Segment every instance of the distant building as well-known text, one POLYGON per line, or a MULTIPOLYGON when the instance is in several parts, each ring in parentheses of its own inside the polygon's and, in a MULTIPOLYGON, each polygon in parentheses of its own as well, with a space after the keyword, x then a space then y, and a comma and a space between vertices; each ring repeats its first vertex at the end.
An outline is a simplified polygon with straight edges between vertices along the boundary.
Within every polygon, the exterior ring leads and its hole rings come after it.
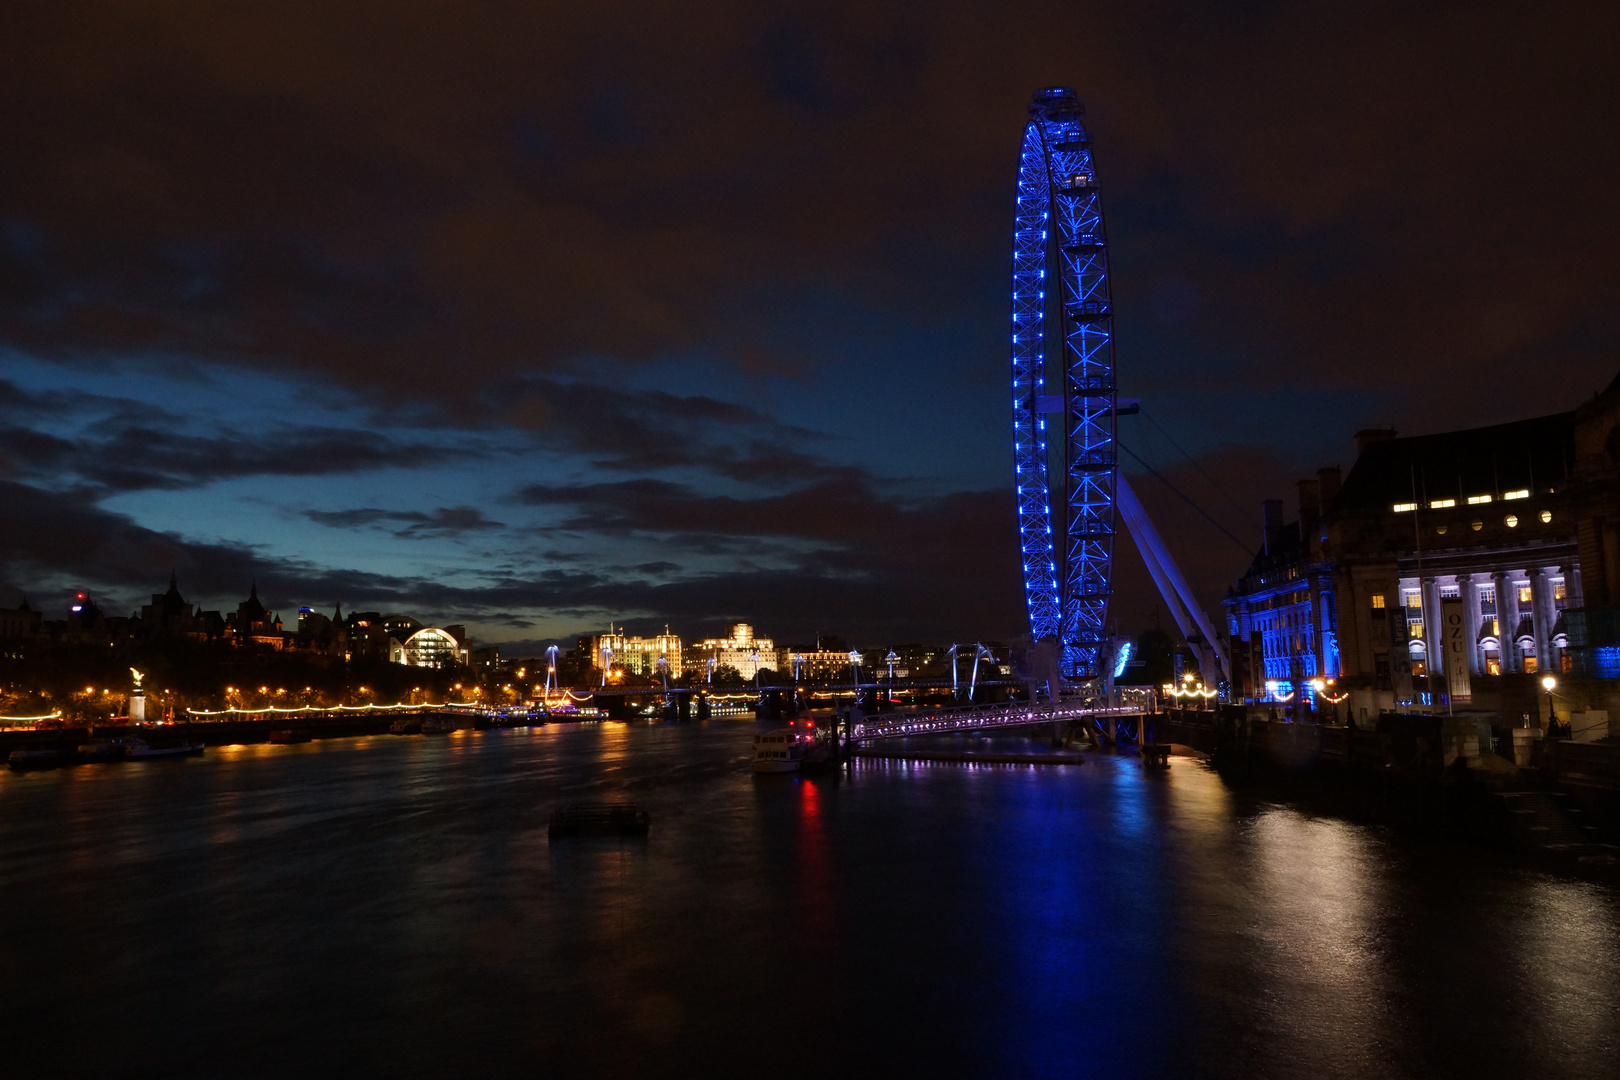
POLYGON ((852 673, 848 649, 825 647, 819 638, 814 649, 788 649, 781 670, 790 675, 796 668, 799 680, 807 681, 848 680, 852 673))
POLYGON ((732 667, 744 677, 752 680, 760 669, 787 671, 790 660, 787 649, 778 651, 772 639, 756 637, 752 624, 737 623, 727 626, 727 637, 696 642, 689 649, 689 663, 700 673, 706 669, 710 660, 714 660, 716 667, 732 667))
POLYGON ((239 644, 251 643, 270 646, 278 650, 283 649, 286 643, 281 620, 274 613, 267 610, 258 598, 255 581, 251 587, 249 597, 239 604, 236 611, 226 615, 226 622, 239 644))
POLYGON ((31 609, 25 596, 17 609, 0 608, 0 639, 15 639, 32 637, 39 632, 42 620, 42 614, 31 609))
POLYGON ((390 657, 396 662, 418 667, 447 668, 468 665, 470 656, 469 651, 465 645, 466 634, 463 626, 450 626, 443 628, 425 627, 415 631, 399 645, 398 652, 390 657))
POLYGON ((142 606, 139 613, 141 632, 149 636, 164 637, 207 637, 199 626, 194 609, 184 598, 178 588, 176 575, 172 573, 167 592, 160 594, 152 594, 150 603, 142 606))
POLYGON ((650 676, 658 674, 658 662, 661 657, 667 660, 670 679, 679 679, 684 669, 684 645, 679 637, 670 633, 667 626, 662 634, 646 637, 627 635, 622 630, 614 631, 611 625, 607 633, 580 637, 576 648, 588 655, 591 670, 598 672, 602 670, 605 650, 611 654, 611 666, 633 674, 650 676))

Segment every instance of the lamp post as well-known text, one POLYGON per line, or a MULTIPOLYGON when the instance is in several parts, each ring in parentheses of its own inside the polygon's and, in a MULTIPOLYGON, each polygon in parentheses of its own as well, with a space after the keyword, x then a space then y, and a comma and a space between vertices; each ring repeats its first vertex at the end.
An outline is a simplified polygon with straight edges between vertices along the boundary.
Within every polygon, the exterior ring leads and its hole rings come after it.
POLYGON ((1547 734, 1549 738, 1553 736, 1556 723, 1556 717, 1554 709, 1554 696, 1553 692, 1557 684, 1557 680, 1550 674, 1541 679, 1541 684, 1548 696, 1548 715, 1547 734))

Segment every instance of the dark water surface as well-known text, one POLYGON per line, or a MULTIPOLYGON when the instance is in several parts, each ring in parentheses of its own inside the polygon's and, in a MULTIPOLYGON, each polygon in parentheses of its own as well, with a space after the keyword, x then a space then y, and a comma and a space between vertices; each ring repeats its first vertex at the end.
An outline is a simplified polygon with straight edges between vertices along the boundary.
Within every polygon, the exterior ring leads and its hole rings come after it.
POLYGON ((1609 886, 1551 876, 1491 852, 1426 843, 1237 796, 1201 764, 1178 758, 1167 775, 1102 755, 1077 768, 865 762, 844 776, 756 778, 746 770, 752 722, 650 727, 610 725, 210 749, 204 758, 0 776, 0 985, 10 1075, 381 1076, 891 1075, 895 1076, 1620 1077, 1620 896, 1609 886), (647 841, 547 841, 547 814, 557 802, 613 794, 630 796, 654 814, 647 841))

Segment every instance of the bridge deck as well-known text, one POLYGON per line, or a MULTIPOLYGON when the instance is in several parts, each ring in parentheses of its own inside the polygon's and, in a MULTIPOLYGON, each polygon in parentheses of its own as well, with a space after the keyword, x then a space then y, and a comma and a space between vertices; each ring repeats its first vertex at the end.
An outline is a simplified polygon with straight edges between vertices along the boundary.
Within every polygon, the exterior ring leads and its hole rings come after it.
POLYGON ((1113 705, 1100 705, 1094 701, 1074 701, 1032 705, 1027 702, 1001 703, 950 709, 884 714, 859 719, 851 726, 850 738, 859 741, 1029 725, 1094 717, 1137 717, 1154 711, 1152 699, 1113 705))

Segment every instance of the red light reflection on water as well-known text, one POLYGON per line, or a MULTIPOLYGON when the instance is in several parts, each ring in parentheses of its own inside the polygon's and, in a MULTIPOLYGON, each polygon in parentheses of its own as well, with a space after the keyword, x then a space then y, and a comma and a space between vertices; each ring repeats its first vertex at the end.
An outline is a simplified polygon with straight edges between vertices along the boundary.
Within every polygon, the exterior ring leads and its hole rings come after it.
POLYGON ((836 927, 834 907, 831 860, 822 803, 822 794, 817 781, 799 778, 796 783, 798 798, 798 828, 796 858, 800 882, 797 899, 800 922, 810 931, 811 940, 823 942, 829 941, 836 927))

